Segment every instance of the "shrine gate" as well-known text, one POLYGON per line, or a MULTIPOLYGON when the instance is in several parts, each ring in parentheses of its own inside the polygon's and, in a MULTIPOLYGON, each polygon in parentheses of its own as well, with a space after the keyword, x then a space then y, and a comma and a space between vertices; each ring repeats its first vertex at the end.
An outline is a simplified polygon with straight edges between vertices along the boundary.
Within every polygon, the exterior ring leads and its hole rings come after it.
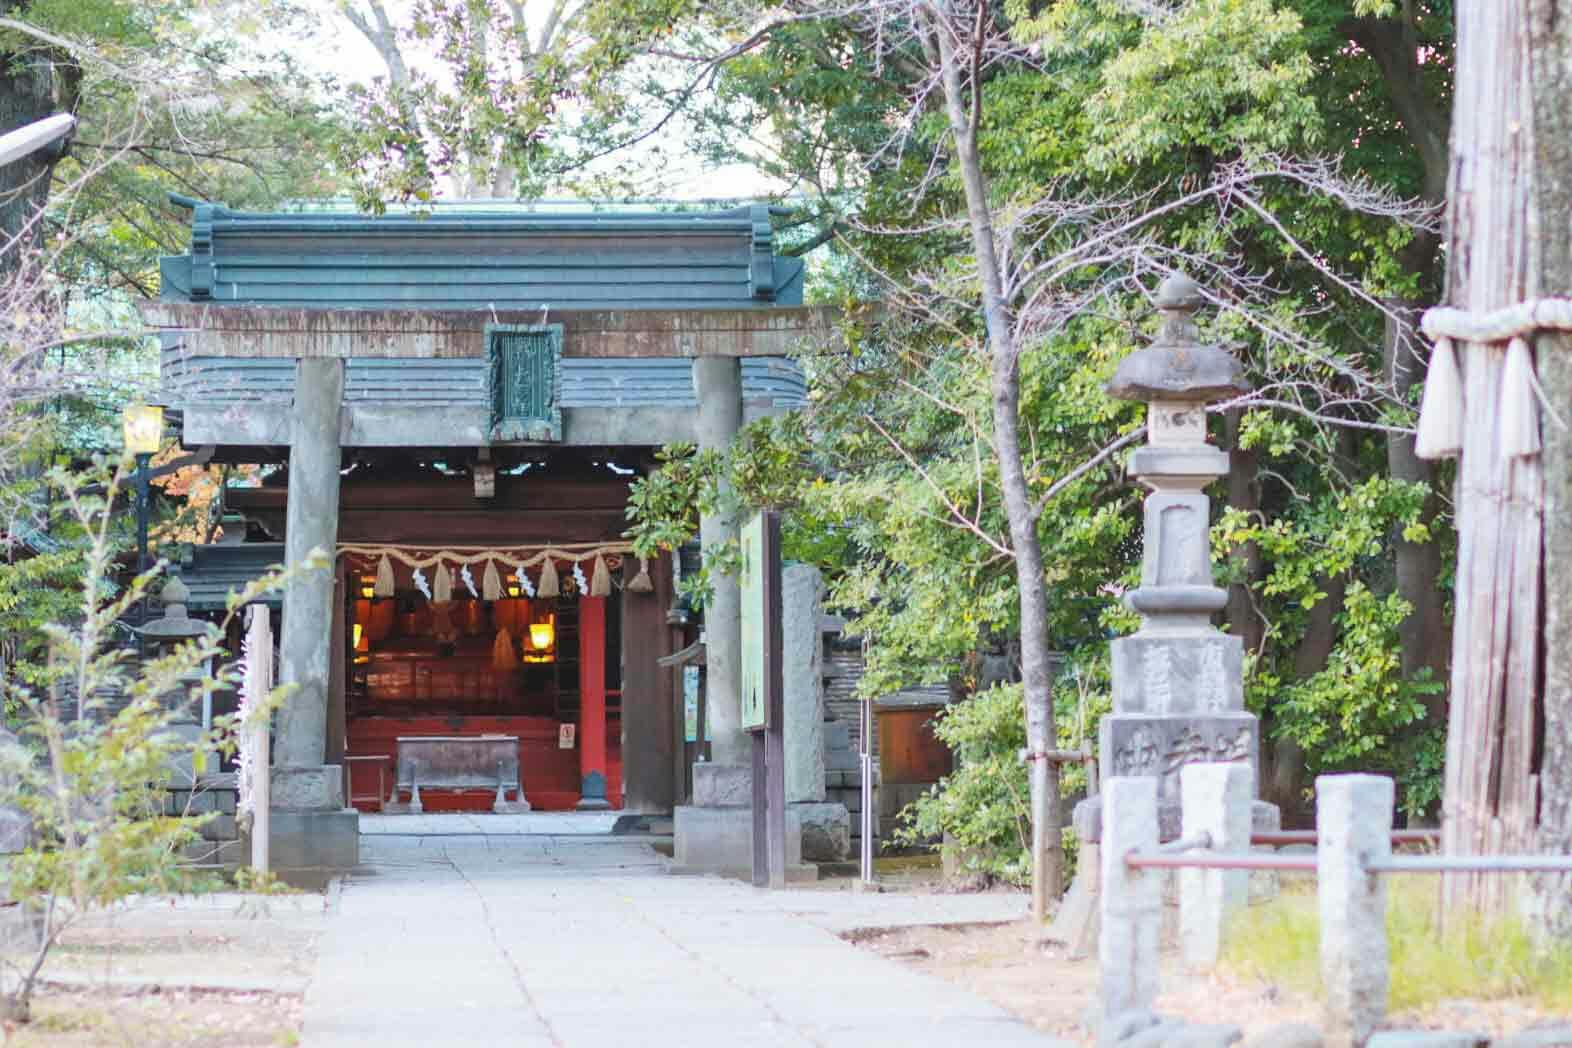
MULTIPOLYGON (((222 545, 201 550, 202 569, 219 576, 270 561, 301 563, 314 548, 331 554, 332 569, 295 576, 281 599, 280 679, 297 687, 275 721, 272 854, 280 869, 353 866, 360 811, 413 802, 409 790, 395 793, 399 740, 499 736, 516 746, 521 809, 607 808, 666 813, 682 799, 686 754, 675 673, 656 664, 695 638, 667 619, 675 588, 671 557, 639 560, 624 537, 629 481, 654 467, 654 450, 674 440, 724 447, 741 421, 801 404, 805 380, 787 353, 825 323, 823 311, 802 307, 803 263, 776 253, 766 207, 711 212, 570 214, 444 206, 431 215, 370 216, 325 210, 261 214, 194 203, 190 253, 163 260, 161 300, 143 313, 162 333, 161 392, 186 447, 205 451, 214 463, 258 465, 259 483, 224 493, 231 524, 222 545)), ((428 766, 423 810, 493 808, 497 791, 444 785, 428 766)), ((709 637, 712 663, 734 639, 734 628, 709 637)))

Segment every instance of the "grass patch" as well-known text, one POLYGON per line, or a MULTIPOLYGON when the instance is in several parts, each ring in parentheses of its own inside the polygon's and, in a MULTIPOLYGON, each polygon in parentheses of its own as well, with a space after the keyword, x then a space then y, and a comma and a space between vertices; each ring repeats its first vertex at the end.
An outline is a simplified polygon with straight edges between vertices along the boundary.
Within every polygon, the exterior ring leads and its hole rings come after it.
MULTIPOLYGON (((1396 1012, 1425 1007, 1445 1000, 1525 998, 1555 1012, 1572 1009, 1572 946, 1540 951, 1520 919, 1510 917, 1488 927, 1477 921, 1464 921, 1443 940, 1437 928, 1440 880, 1432 876, 1389 876, 1387 888, 1387 925, 1391 955, 1390 1011, 1396 1012)), ((1227 970, 1320 997, 1318 911, 1314 885, 1286 883, 1278 900, 1243 911, 1228 931, 1222 964, 1227 970)))

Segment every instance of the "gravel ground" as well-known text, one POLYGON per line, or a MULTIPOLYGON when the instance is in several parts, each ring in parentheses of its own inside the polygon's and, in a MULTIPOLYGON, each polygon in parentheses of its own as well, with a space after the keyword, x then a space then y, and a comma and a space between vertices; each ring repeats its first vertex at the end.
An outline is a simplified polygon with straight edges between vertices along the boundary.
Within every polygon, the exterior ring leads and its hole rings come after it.
POLYGON ((7 1027, 5 1045, 70 1046, 152 1046, 287 1045, 297 1043, 302 1021, 304 993, 314 965, 317 941, 327 921, 329 899, 321 895, 252 896, 219 894, 195 897, 141 899, 89 917, 69 927, 48 959, 33 1003, 33 1022, 7 1027))
MULTIPOLYGON (((1097 968, 1094 960, 1070 960, 1059 945, 1045 942, 1042 931, 1029 920, 997 924, 970 924, 851 932, 845 937, 871 951, 966 987, 1045 1032, 1089 1045, 1092 1041, 1081 1024, 1088 1007, 1096 998, 1097 968)), ((1158 1011, 1198 1023, 1227 1023, 1242 1026, 1247 1037, 1283 1023, 1317 1023, 1320 1007, 1312 998, 1280 988, 1265 979, 1191 975, 1180 970, 1175 955, 1165 960, 1158 1011)), ((1507 1035, 1555 1018, 1522 1000, 1450 1001, 1423 1011, 1393 1014, 1390 1027, 1478 1031, 1493 1036, 1507 1035)))

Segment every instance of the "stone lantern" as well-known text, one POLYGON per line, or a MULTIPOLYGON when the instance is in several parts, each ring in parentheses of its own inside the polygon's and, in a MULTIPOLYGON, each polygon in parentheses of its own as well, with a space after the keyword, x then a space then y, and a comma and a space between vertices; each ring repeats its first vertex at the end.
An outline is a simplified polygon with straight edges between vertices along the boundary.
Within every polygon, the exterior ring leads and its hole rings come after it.
MULTIPOLYGON (((1140 586, 1126 595, 1127 604, 1143 617, 1137 633, 1112 641, 1112 710, 1100 725, 1100 770, 1104 781, 1113 776, 1152 776, 1158 779, 1162 838, 1179 836, 1179 772, 1184 764, 1200 761, 1246 761, 1258 772, 1259 727, 1256 717, 1244 710, 1242 684, 1243 641, 1214 627, 1210 617, 1225 606, 1228 594, 1214 583, 1210 549, 1210 504, 1203 487, 1228 473, 1229 455, 1207 443, 1206 406, 1249 391, 1240 363, 1223 349, 1200 342, 1194 316, 1204 300, 1196 283, 1178 274, 1163 282, 1156 302, 1165 319, 1156 341, 1123 360, 1108 387, 1109 395, 1148 404, 1147 443, 1131 454, 1128 471, 1150 490, 1144 509, 1144 552, 1140 586)), ((1099 839, 1100 810, 1094 799, 1076 809, 1076 824, 1085 839, 1099 839)), ((1256 824, 1275 825, 1275 810, 1260 804, 1256 824)))
MULTIPOLYGON (((185 641, 206 635, 210 627, 207 622, 189 618, 186 602, 189 598, 189 589, 178 576, 171 576, 160 592, 163 613, 140 630, 145 641, 154 646, 153 655, 159 655, 185 641)), ((174 705, 174 720, 170 728, 182 739, 193 743, 212 727, 212 696, 201 684, 211 672, 211 660, 205 660, 201 669, 183 675, 180 682, 184 690, 170 697, 174 705), (192 692, 200 692, 200 719, 195 718, 192 692)), ((173 771, 178 783, 194 782, 200 775, 218 771, 217 753, 191 750, 177 757, 173 771)))

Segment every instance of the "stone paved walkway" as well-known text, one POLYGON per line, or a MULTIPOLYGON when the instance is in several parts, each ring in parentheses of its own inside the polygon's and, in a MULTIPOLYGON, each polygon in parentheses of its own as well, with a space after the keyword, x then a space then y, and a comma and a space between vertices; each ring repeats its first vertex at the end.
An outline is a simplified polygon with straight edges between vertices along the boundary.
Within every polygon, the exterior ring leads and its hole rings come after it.
POLYGON ((970 993, 846 944, 835 933, 857 927, 1004 919, 1021 916, 1025 903, 1018 895, 910 896, 813 891, 761 892, 739 882, 665 875, 666 860, 641 840, 603 836, 450 835, 434 837, 382 835, 362 837, 363 870, 345 882, 318 956, 307 1000, 304 1040, 306 1047, 433 1045, 681 1046, 685 1048, 818 1045, 883 1046, 1058 1045, 970 993))

